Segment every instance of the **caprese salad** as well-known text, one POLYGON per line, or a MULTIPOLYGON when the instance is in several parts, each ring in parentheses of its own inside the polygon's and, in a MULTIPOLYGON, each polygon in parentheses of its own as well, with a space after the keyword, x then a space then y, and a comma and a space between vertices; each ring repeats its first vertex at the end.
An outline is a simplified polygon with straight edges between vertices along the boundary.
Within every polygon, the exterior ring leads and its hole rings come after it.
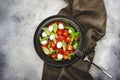
POLYGON ((53 22, 48 25, 47 26, 43 28, 42 33, 43 34, 40 34, 39 40, 44 53, 53 59, 57 61, 66 60, 71 60, 74 55, 75 55, 75 51, 78 47, 78 43, 81 35, 81 33, 76 31, 68 22, 62 22, 58 21, 60 22, 56 21, 58 22, 53 22))

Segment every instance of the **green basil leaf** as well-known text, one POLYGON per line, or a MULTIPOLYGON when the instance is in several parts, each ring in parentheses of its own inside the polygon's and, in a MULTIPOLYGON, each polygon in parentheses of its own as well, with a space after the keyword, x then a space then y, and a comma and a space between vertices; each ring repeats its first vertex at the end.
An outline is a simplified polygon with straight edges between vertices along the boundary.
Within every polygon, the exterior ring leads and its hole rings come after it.
POLYGON ((71 60, 74 55, 74 53, 71 53, 68 55, 68 59, 71 60))
POLYGON ((58 26, 55 22, 53 25, 53 31, 56 32, 57 32, 58 28, 58 26))
POLYGON ((62 41, 62 46, 64 51, 66 51, 66 47, 67 45, 65 41, 62 41))
POLYGON ((50 35, 50 30, 49 32, 48 28, 43 28, 44 32, 48 35, 50 35))
POLYGON ((75 32, 75 29, 70 26, 65 26, 65 29, 72 30, 70 31, 75 32))
POLYGON ((49 54, 54 54, 58 52, 57 50, 53 50, 48 53, 49 54))
POLYGON ((50 41, 48 41, 48 48, 50 48, 50 41))
POLYGON ((51 34, 55 36, 55 38, 58 38, 57 34, 52 32, 51 34))
POLYGON ((77 37, 81 35, 81 33, 80 32, 76 32, 75 35, 77 37))
POLYGON ((78 42, 76 41, 74 41, 73 44, 74 49, 76 50, 78 47, 78 42))
POLYGON ((72 44, 75 39, 75 36, 72 36, 70 44, 72 44))
POLYGON ((40 43, 45 40, 48 40, 50 38, 48 36, 43 38, 39 37, 39 39, 40 43))
POLYGON ((43 50, 45 54, 49 54, 49 50, 47 48, 43 48, 43 50))
POLYGON ((69 22, 67 20, 63 21, 68 25, 66 26, 69 26, 69 22))

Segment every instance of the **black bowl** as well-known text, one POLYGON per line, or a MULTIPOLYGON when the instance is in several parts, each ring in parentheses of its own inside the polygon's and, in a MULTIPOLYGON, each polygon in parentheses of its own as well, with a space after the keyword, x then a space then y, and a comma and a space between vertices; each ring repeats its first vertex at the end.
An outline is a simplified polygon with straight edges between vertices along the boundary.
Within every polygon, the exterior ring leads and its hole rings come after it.
POLYGON ((74 63, 81 58, 85 57, 82 55, 81 54, 81 53, 83 50, 85 46, 85 41, 84 30, 82 26, 80 25, 82 24, 78 24, 73 18, 71 18, 64 16, 60 15, 56 15, 54 16, 49 17, 42 21, 36 30, 34 37, 34 46, 37 53, 40 58, 44 61, 53 66, 60 67, 66 66, 70 65, 74 63), (81 32, 81 36, 79 41, 79 45, 77 51, 81 51, 80 52, 76 52, 78 53, 74 56, 73 56, 71 60, 68 60, 56 61, 53 59, 47 56, 43 51, 41 45, 39 41, 39 37, 42 32, 42 28, 48 25, 53 22, 57 22, 56 21, 64 22, 67 21, 73 28, 74 26, 74 28, 77 32, 81 32))

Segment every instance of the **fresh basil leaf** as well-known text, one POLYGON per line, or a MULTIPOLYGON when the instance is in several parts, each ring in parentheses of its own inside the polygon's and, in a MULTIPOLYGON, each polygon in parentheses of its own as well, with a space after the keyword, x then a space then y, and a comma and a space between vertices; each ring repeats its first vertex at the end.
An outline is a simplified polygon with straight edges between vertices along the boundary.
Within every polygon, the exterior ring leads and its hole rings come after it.
POLYGON ((53 25, 53 31, 56 32, 57 32, 58 28, 58 26, 55 22, 53 25))
POLYGON ((75 39, 75 36, 72 36, 70 44, 72 44, 75 39))
POLYGON ((50 48, 50 41, 48 41, 48 48, 50 48))
POLYGON ((68 59, 71 60, 74 55, 74 53, 71 53, 68 55, 68 59))
POLYGON ((43 28, 44 32, 48 35, 50 35, 50 30, 49 32, 48 28, 43 28))
POLYGON ((67 45, 65 41, 62 41, 63 50, 66 51, 66 47, 67 45))
POLYGON ((52 32, 51 34, 55 36, 55 38, 58 38, 57 34, 52 32))
POLYGON ((77 37, 81 35, 80 32, 76 32, 75 35, 77 37))
POLYGON ((78 47, 78 42, 76 41, 74 41, 73 44, 74 49, 76 50, 78 47))
POLYGON ((53 50, 48 53, 49 54, 54 54, 58 52, 57 50, 53 50))
POLYGON ((45 40, 48 40, 50 38, 48 36, 43 38, 39 37, 39 39, 40 43, 45 40))
POLYGON ((49 50, 47 48, 43 48, 43 50, 45 54, 49 54, 49 50))
POLYGON ((72 30, 70 31, 75 32, 75 29, 70 26, 65 26, 65 29, 72 30))
POLYGON ((69 26, 69 22, 67 20, 63 21, 65 22, 67 26, 69 26))

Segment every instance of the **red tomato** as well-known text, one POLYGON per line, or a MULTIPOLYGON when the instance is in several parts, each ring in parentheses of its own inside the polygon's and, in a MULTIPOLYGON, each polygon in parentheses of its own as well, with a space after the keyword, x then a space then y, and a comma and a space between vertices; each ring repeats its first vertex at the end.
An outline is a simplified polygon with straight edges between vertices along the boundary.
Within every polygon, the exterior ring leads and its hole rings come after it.
POLYGON ((67 37, 69 33, 68 34, 68 30, 64 30, 63 36, 66 37, 67 37))
POLYGON ((63 34, 63 30, 58 29, 57 31, 57 35, 60 36, 64 35, 63 34))
POLYGON ((55 41, 50 41, 50 47, 55 48, 56 46, 57 45, 53 42, 55 41))
POLYGON ((53 49, 54 48, 50 47, 49 50, 52 51, 53 49))
POLYGON ((70 53, 67 51, 62 54, 67 55, 70 53))
POLYGON ((67 51, 63 53, 63 59, 66 60, 68 59, 68 56, 69 52, 67 51))
POLYGON ((62 36, 58 36, 57 40, 61 42, 62 41, 66 39, 62 36))
POLYGON ((70 51, 68 52, 70 53, 74 53, 76 51, 72 50, 70 51))
POLYGON ((66 39, 66 43, 70 43, 71 41, 71 36, 67 36, 66 39))
POLYGON ((64 52, 62 48, 60 48, 58 49, 58 53, 59 53, 63 54, 64 52))
POLYGON ((67 50, 73 50, 73 46, 70 44, 67 45, 67 50))
POLYGON ((63 59, 66 60, 68 59, 68 56, 67 55, 63 55, 63 59))
POLYGON ((54 59, 57 58, 57 54, 53 54, 50 56, 54 59))

